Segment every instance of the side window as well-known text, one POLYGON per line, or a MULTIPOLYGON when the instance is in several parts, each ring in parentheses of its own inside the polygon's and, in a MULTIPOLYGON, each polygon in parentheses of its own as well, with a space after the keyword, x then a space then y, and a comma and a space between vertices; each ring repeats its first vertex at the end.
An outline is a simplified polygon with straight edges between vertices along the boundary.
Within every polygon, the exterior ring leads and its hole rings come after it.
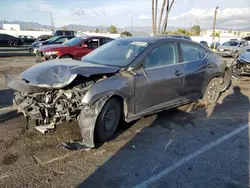
POLYGON ((99 42, 100 40, 96 38, 92 39, 91 39, 84 43, 87 44, 89 48, 95 48, 99 47, 99 42))
POLYGON ((144 66, 146 69, 151 68, 164 66, 168 65, 175 64, 178 62, 178 57, 177 59, 178 53, 177 47, 176 43, 166 43, 159 46, 149 53, 144 60, 144 66))
POLYGON ((102 38, 101 41, 101 45, 105 44, 113 40, 114 39, 106 38, 102 38))
POLYGON ((181 50, 183 55, 183 60, 184 62, 195 61, 200 60, 204 58, 206 54, 205 50, 197 45, 194 44, 182 43, 179 45, 181 46, 181 50))
POLYGON ((61 44, 65 42, 66 40, 67 42, 67 38, 61 38, 57 40, 56 39, 55 44, 61 44))

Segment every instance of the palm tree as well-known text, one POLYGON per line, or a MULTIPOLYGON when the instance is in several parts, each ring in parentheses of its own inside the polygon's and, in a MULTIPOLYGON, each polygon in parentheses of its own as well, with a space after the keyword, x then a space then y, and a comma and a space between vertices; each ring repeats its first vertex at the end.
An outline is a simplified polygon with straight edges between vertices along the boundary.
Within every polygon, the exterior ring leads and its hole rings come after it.
POLYGON ((167 26, 168 22, 168 19, 169 13, 172 7, 175 0, 172 0, 171 3, 169 1, 171 0, 167 0, 166 13, 165 18, 163 24, 162 33, 166 33, 167 26))
POLYGON ((158 0, 155 0, 155 15, 154 28, 155 34, 157 34, 157 20, 158 6, 158 0))
POLYGON ((166 4, 166 0, 163 0, 163 3, 161 9, 159 21, 158 28, 158 34, 160 34, 161 24, 164 11, 164 8, 166 4))
POLYGON ((155 2, 156 1, 152 0, 152 26, 153 34, 155 34, 154 26, 155 24, 155 12, 154 8, 155 2))

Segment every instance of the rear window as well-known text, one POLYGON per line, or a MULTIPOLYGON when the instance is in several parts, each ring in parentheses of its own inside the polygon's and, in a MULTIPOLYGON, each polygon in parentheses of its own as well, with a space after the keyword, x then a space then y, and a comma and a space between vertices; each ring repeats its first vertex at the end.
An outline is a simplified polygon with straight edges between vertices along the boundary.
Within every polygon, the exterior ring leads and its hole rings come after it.
POLYGON ((206 51, 202 48, 199 46, 194 44, 182 43, 181 44, 181 48, 183 56, 183 62, 196 61, 200 60, 204 58, 206 54, 206 51))

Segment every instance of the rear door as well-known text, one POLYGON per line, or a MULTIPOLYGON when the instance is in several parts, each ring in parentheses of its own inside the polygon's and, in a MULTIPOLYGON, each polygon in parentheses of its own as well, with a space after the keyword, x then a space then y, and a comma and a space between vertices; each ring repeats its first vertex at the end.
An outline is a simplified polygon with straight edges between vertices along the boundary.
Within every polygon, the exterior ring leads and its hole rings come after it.
POLYGON ((100 38, 92 38, 88 40, 83 43, 79 46, 77 51, 78 51, 77 55, 77 59, 81 59, 81 58, 89 53, 100 46, 100 38), (82 44, 86 44, 87 45, 86 47, 82 47, 82 44))
POLYGON ((182 56, 181 60, 183 65, 184 65, 184 71, 185 77, 184 81, 183 98, 184 102, 186 101, 195 100, 201 96, 202 94, 204 82, 205 82, 206 74, 207 69, 212 68, 212 62, 208 62, 206 58, 207 53, 205 49, 199 45, 192 43, 185 42, 181 41, 180 44, 180 49, 182 56))
POLYGON ((179 58, 177 44, 176 42, 166 42, 160 44, 147 54, 143 61, 144 68, 142 72, 136 75, 135 94, 135 107, 136 113, 140 113, 144 111, 150 111, 153 109, 159 109, 166 106, 170 106, 177 103, 181 102, 183 85, 184 77, 183 79, 184 71, 183 64, 179 64, 179 58))

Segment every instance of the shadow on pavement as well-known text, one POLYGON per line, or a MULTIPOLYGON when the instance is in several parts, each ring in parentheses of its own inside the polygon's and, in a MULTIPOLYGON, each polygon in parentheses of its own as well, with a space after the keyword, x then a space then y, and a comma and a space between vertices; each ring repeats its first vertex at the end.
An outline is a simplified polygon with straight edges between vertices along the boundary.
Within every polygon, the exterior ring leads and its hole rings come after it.
MULTIPOLYGON (((225 97, 222 103, 207 108, 194 106, 188 112, 180 110, 166 111, 158 114, 154 120, 147 126, 145 126, 124 146, 93 173, 84 181, 77 186, 80 187, 115 187, 132 187, 139 185, 138 187, 165 187, 163 188, 182 187, 190 188, 199 187, 215 188, 226 187, 230 188, 239 187, 249 187, 249 141, 248 128, 246 124, 248 124, 249 102, 249 98, 243 94, 239 87, 233 87, 233 93, 225 97), (223 137, 228 136, 232 132, 244 125, 246 128, 238 134, 227 139, 220 143, 219 141, 223 137), (218 143, 219 143, 207 152, 201 153, 192 159, 192 156, 197 154, 196 151, 202 151, 203 147, 210 147, 211 143, 218 143)), ((130 129, 136 128, 136 125, 130 129)))
POLYGON ((16 117, 18 117, 22 115, 21 113, 17 113, 16 109, 15 111, 11 111, 6 113, 0 114, 0 124, 1 124, 16 117))
POLYGON ((20 57, 27 56, 31 56, 33 55, 26 51, 20 51, 22 52, 17 51, 15 52, 0 52, 0 57, 17 57, 21 56, 20 57))
POLYGON ((5 108, 3 107, 11 106, 13 103, 13 95, 14 91, 11 89, 4 89, 0 90, 0 108, 5 108))

